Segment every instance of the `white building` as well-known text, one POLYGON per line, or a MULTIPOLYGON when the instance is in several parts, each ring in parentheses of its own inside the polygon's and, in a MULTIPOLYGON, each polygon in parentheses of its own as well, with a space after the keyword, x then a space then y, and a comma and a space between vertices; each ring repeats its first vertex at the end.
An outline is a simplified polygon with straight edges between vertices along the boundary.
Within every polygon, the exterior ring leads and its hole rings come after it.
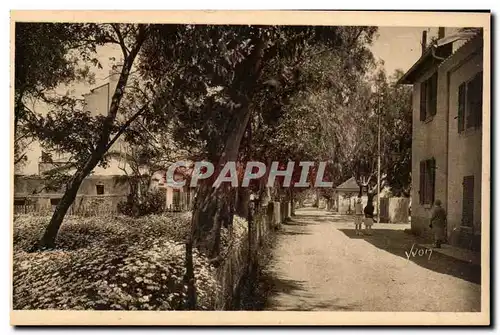
POLYGON ((441 200, 448 214, 447 238, 451 244, 473 249, 480 249, 481 217, 482 147, 483 89, 483 39, 482 32, 461 32, 455 28, 440 28, 437 44, 426 46, 426 33, 423 34, 423 54, 401 79, 400 84, 413 84, 412 176, 412 231, 421 234, 427 234, 432 203, 437 199, 441 200))

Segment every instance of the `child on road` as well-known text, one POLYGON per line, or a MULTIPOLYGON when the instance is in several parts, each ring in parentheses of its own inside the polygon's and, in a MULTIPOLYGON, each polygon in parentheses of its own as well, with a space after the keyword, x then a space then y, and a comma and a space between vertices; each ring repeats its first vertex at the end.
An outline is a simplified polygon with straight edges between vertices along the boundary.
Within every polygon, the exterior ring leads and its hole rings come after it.
POLYGON ((372 226, 374 222, 374 207, 372 203, 370 201, 364 209, 365 219, 365 228, 367 235, 372 235, 372 226))
POLYGON ((357 202, 355 204, 355 234, 358 235, 362 235, 361 228, 362 230, 362 223, 363 213, 361 200, 358 196, 357 202))

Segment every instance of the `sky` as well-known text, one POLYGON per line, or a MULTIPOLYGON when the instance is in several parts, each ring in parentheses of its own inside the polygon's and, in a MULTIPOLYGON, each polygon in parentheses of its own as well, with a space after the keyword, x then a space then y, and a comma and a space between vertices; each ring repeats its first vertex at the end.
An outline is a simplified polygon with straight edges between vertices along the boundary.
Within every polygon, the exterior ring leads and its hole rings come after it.
POLYGON ((378 32, 378 37, 374 42, 370 49, 377 60, 383 60, 385 64, 385 69, 388 76, 392 75, 396 69, 401 69, 405 72, 418 60, 421 55, 421 46, 422 30, 428 30, 427 42, 433 36, 437 35, 437 28, 413 27, 379 27, 378 32))

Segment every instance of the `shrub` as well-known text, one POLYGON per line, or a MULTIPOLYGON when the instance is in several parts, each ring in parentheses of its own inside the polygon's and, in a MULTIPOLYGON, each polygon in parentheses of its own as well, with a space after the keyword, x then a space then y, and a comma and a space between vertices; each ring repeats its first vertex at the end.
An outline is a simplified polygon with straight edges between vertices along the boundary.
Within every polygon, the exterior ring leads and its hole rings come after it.
MULTIPOLYGON (((190 229, 191 213, 164 213, 160 215, 151 215, 138 218, 132 218, 125 216, 116 216, 111 218, 67 216, 59 231, 56 241, 57 248, 69 250, 88 247, 100 244, 111 245, 140 243, 144 239, 151 237, 170 239, 176 241, 184 241, 190 229)), ((14 219, 14 249, 27 251, 40 237, 51 218, 27 214, 25 215, 16 215, 14 219)))
POLYGON ((240 217, 235 215, 233 219, 233 223, 232 228, 227 228, 223 227, 221 233, 221 250, 229 252, 229 249, 237 247, 241 243, 245 243, 248 231, 248 223, 246 219, 240 217))
POLYGON ((118 203, 118 212, 124 215, 136 217, 144 216, 154 214, 159 214, 164 211, 166 202, 165 193, 158 190, 147 192, 141 200, 130 197, 127 201, 118 203))
MULTIPOLYGON (((14 269, 13 273, 14 309, 83 309, 106 310, 183 310, 187 292, 183 279, 185 272, 185 249, 184 242, 190 231, 191 213, 165 213, 160 215, 150 215, 137 218, 118 216, 112 218, 68 216, 61 227, 56 242, 57 250, 32 253, 26 252, 41 235, 50 218, 32 215, 16 215, 14 222, 14 269)), ((194 249, 193 254, 196 282, 198 309, 213 309, 221 288, 217 280, 217 269, 210 265, 207 258, 194 249)), ((248 228, 246 220, 235 216, 232 229, 223 228, 221 251, 226 254, 244 240, 248 228)))
MULTIPOLYGON (((131 246, 121 245, 113 247, 96 246, 75 251, 48 251, 29 254, 21 250, 14 254, 14 309, 84 309, 109 310, 183 310, 187 290, 183 282, 185 251, 184 245, 169 240, 151 239, 131 246)), ((214 278, 214 269, 208 265, 208 260, 195 251, 194 256, 196 284, 199 309, 212 309, 219 288, 214 278)))

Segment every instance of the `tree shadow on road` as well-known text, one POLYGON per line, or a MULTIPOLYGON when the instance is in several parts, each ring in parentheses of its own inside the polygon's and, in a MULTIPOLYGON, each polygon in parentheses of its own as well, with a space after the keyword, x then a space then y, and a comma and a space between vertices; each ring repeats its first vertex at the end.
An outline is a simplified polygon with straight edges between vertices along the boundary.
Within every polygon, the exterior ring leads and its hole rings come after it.
POLYGON ((315 223, 309 223, 296 218, 293 218, 281 224, 284 226, 305 226, 312 225, 315 223))
POLYGON ((260 271, 258 278, 258 283, 254 292, 248 300, 244 303, 243 310, 258 310, 273 309, 272 298, 279 294, 299 295, 305 292, 303 284, 305 282, 283 279, 279 278, 275 273, 266 271, 260 271))
MULTIPOLYGON (((429 253, 422 255, 410 256, 409 261, 432 271, 449 275, 477 284, 481 284, 481 266, 461 260, 436 252, 432 252, 429 260, 429 253)), ((423 249, 417 245, 419 242, 414 236, 404 232, 403 230, 380 229, 374 229, 372 236, 356 236, 354 229, 338 229, 350 238, 357 239, 361 238, 378 248, 389 252, 395 255, 408 259, 407 254, 409 254, 413 244, 415 243, 415 248, 423 249)))
POLYGON ((325 216, 315 215, 306 215, 298 214, 297 216, 293 217, 293 220, 297 220, 311 222, 327 222, 332 223, 341 222, 345 223, 346 222, 354 222, 354 218, 350 216, 345 215, 341 216, 329 216, 323 215, 325 216))
POLYGON ((308 226, 312 226, 317 224, 318 223, 304 221, 301 217, 292 217, 291 219, 281 224, 281 228, 279 232, 280 235, 311 235, 311 233, 307 228, 308 226))
POLYGON ((337 311, 350 311, 359 310, 359 306, 353 304, 349 305, 340 305, 338 299, 330 300, 321 300, 312 296, 304 286, 305 282, 281 278, 275 272, 262 271, 259 276, 259 284, 256 293, 253 297, 253 302, 252 306, 246 306, 246 310, 272 310, 295 311, 316 311, 320 310, 337 311), (285 296, 286 303, 282 306, 276 298, 285 296))
POLYGON ((282 235, 311 235, 311 233, 306 227, 310 225, 310 224, 298 222, 286 222, 288 223, 283 223, 281 229, 279 230, 279 234, 282 235))

